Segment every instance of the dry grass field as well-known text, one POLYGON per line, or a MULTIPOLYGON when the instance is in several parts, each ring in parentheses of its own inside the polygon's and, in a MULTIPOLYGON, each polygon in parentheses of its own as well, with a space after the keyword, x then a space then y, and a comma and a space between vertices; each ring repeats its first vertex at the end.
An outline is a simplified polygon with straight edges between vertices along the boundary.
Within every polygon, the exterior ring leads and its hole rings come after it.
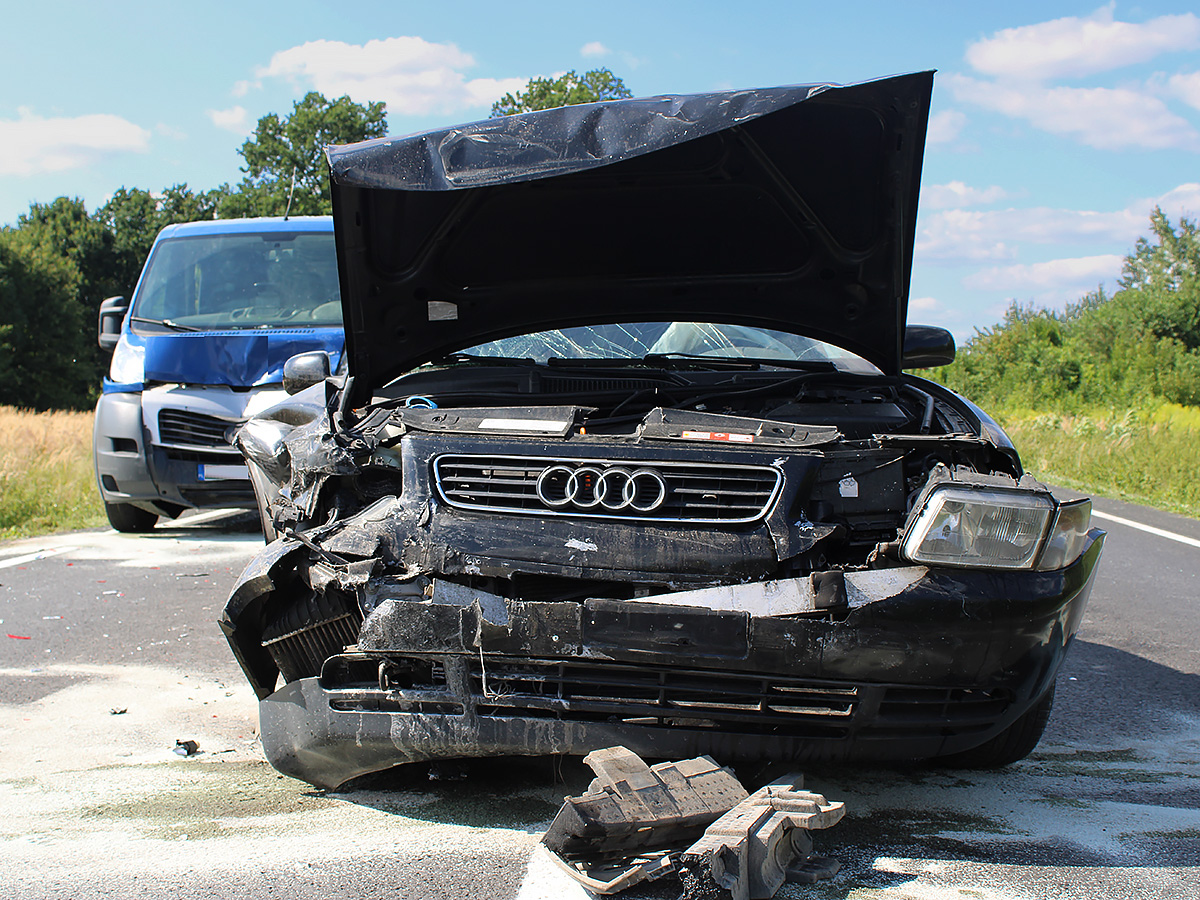
POLYGON ((1002 423, 1020 453, 1025 469, 1047 483, 1061 484, 1097 495, 1112 497, 1200 518, 1200 409, 1166 404, 1150 410, 1118 412, 1102 411, 1076 415, 1025 412, 999 416, 1002 423))
POLYGON ((105 525, 103 508, 95 485, 91 457, 92 413, 71 411, 34 412, 0 406, 0 540, 105 525))

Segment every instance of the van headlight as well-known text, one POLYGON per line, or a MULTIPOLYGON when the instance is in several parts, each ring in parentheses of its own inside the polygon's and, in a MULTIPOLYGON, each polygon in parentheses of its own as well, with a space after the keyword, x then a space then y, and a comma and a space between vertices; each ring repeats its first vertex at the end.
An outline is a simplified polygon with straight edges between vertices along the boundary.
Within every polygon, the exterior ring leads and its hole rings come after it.
POLYGON ((135 384, 144 382, 145 378, 144 360, 145 356, 145 346, 140 344, 136 345, 130 343, 126 336, 122 334, 113 353, 109 373, 111 381, 122 384, 135 384))
POLYGON ((977 568, 1054 570, 1073 563, 1083 551, 1090 522, 1091 504, 1085 500, 1059 505, 1051 495, 1016 489, 946 485, 936 487, 926 494, 921 508, 906 530, 902 543, 902 555, 911 561, 926 564, 977 568))

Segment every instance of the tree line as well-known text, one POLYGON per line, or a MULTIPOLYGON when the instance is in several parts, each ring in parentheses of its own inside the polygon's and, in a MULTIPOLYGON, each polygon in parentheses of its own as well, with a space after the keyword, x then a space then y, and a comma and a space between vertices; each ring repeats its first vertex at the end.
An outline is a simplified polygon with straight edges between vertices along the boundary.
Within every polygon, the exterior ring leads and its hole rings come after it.
MULTIPOLYGON (((0 405, 37 409, 92 407, 110 358, 95 343, 98 303, 110 296, 130 296, 155 236, 165 225, 218 218, 330 214, 329 183, 323 147, 385 136, 387 130, 385 103, 355 103, 345 96, 332 100, 311 91, 285 117, 272 113, 259 119, 253 135, 240 146, 242 181, 200 191, 184 183, 156 192, 137 187, 121 187, 104 205, 89 211, 81 198, 61 197, 47 203, 36 203, 11 226, 0 227, 0 405)), ((507 95, 492 106, 492 116, 631 96, 622 81, 605 68, 578 75, 573 71, 553 79, 533 78, 524 91, 507 95)))
POLYGON ((1021 409, 1076 413, 1099 408, 1117 410, 1138 408, 1165 402, 1200 407, 1200 229, 1195 222, 1183 217, 1175 224, 1157 207, 1150 218, 1150 235, 1139 238, 1124 262, 1115 293, 1099 288, 1059 312, 1013 302, 1001 323, 978 331, 961 349, 953 365, 927 373, 990 409, 1015 411, 1021 409))

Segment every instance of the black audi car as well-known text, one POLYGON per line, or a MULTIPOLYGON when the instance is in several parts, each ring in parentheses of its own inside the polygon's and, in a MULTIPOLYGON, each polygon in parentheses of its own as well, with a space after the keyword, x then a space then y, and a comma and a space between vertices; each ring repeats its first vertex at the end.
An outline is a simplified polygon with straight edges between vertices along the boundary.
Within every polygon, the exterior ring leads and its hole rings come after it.
POLYGON ((1056 673, 1082 616, 1103 544, 1086 501, 1063 502, 1025 472, 1006 434, 971 401, 907 371, 950 363, 955 343, 944 329, 905 324, 931 72, 847 86, 816 85, 619 101, 555 109, 329 149, 348 372, 331 377, 321 353, 293 357, 284 378, 293 400, 249 422, 239 434, 271 541, 237 581, 220 623, 259 700, 265 753, 279 770, 324 787, 401 763, 486 756, 577 754, 620 743, 644 757, 714 756, 718 761, 941 758, 951 765, 1001 766, 1032 751, 1049 716, 1056 673))

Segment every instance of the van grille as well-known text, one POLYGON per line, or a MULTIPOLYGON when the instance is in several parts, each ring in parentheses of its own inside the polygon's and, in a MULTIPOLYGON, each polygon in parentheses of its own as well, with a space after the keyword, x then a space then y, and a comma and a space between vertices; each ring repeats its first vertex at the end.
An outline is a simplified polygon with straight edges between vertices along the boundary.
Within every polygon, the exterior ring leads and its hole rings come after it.
POLYGON ((162 409, 158 414, 160 444, 193 447, 208 447, 229 449, 230 445, 225 436, 227 429, 231 426, 239 424, 236 420, 229 420, 183 410, 162 409))

